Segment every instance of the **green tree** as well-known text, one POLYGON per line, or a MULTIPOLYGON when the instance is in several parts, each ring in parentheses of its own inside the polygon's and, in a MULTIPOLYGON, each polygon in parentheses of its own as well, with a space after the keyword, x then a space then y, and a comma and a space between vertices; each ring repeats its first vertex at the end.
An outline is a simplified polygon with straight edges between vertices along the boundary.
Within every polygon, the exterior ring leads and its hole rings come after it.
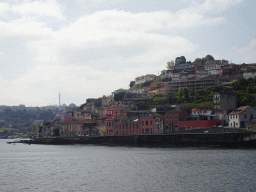
POLYGON ((206 55, 204 58, 207 60, 205 61, 215 60, 213 56, 211 55, 206 55))
POLYGON ((168 62, 167 63, 167 67, 166 65, 167 69, 170 69, 175 66, 173 65, 175 64, 173 60, 168 62))
POLYGON ((200 58, 196 58, 194 62, 202 61, 202 59, 200 58))
POLYGON ((162 82, 162 78, 159 76, 157 76, 154 81, 155 83, 160 82, 162 82))
POLYGON ((131 89, 135 84, 135 81, 131 81, 129 86, 130 86, 131 89))

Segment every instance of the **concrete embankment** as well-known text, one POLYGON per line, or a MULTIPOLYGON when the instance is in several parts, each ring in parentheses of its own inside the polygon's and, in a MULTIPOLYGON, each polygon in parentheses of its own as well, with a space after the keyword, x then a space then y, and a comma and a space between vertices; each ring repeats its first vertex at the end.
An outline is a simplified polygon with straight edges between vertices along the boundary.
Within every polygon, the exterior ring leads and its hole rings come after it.
POLYGON ((187 133, 167 135, 141 135, 119 136, 105 136, 83 137, 54 137, 34 138, 25 143, 32 144, 92 144, 103 145, 116 146, 114 145, 123 146, 163 146, 161 147, 170 146, 213 146, 236 147, 240 146, 251 147, 256 147, 256 133, 247 132, 245 133, 187 133))

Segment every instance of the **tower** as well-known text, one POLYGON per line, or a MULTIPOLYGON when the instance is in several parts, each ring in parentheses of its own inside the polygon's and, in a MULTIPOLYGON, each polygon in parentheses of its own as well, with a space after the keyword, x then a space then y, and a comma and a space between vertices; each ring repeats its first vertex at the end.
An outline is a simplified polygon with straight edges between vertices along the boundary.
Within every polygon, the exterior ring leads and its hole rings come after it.
POLYGON ((60 98, 60 91, 59 94, 59 107, 61 105, 60 98))

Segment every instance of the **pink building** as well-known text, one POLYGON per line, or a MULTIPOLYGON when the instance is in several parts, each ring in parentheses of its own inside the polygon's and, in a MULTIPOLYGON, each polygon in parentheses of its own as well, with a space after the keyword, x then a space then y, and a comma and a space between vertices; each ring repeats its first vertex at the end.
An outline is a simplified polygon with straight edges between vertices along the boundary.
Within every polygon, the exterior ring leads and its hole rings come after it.
POLYGON ((82 135, 83 133, 83 121, 67 121, 69 122, 64 122, 61 124, 60 131, 60 135, 63 136, 75 136, 82 135))
POLYGON ((67 114, 62 114, 61 118, 63 122, 71 121, 72 119, 72 114, 71 114, 65 113, 67 114))
POLYGON ((106 107, 103 111, 102 115, 104 117, 102 118, 107 118, 107 119, 111 118, 116 115, 120 115, 121 111, 121 108, 115 107, 106 107))

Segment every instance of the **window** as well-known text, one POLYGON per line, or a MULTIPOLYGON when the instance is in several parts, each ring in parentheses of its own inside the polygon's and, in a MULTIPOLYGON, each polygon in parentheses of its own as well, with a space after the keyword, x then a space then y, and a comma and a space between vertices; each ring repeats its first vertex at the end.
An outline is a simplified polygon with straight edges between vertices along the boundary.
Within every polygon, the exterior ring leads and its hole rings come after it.
POLYGON ((150 122, 150 125, 152 125, 152 119, 150 122))
POLYGON ((142 125, 144 125, 144 121, 142 121, 142 125))
POLYGON ((148 121, 147 120, 145 124, 148 125, 148 121))
POLYGON ((247 117, 247 115, 244 115, 245 120, 247 117))

